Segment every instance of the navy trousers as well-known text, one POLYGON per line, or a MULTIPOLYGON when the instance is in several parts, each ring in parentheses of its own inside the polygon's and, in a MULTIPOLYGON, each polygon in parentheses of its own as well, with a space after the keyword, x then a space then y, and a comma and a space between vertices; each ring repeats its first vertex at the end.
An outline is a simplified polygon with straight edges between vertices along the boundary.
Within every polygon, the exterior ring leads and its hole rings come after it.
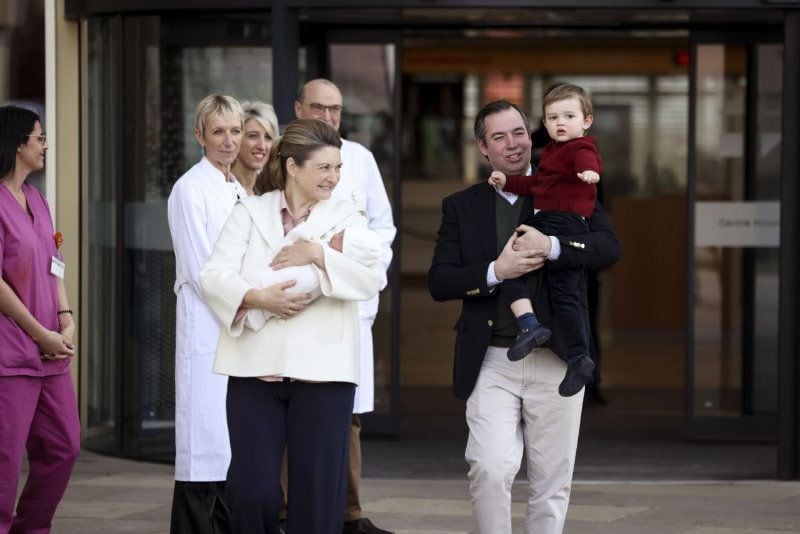
MULTIPOLYGON (((546 325, 554 331, 559 330, 565 342, 566 354, 561 356, 567 363, 581 356, 590 356, 589 343, 587 336, 587 326, 584 319, 586 269, 556 269, 547 267, 545 271, 544 280, 548 287, 553 318, 557 325, 546 325)), ((578 215, 567 211, 558 211, 542 210, 527 217, 523 224, 532 226, 546 235, 577 235, 589 233, 588 225, 584 219, 578 215)), ((504 281, 500 286, 500 295, 506 305, 524 297, 533 300, 525 283, 521 278, 504 281)))
POLYGON ((355 385, 341 382, 311 383, 297 381, 267 382, 254 378, 231 377, 228 384, 227 397, 227 418, 232 456, 226 483, 227 498, 233 521, 233 531, 237 534, 277 534, 281 503, 280 472, 284 446, 288 452, 288 510, 287 534, 341 534, 346 494, 349 437, 355 385))

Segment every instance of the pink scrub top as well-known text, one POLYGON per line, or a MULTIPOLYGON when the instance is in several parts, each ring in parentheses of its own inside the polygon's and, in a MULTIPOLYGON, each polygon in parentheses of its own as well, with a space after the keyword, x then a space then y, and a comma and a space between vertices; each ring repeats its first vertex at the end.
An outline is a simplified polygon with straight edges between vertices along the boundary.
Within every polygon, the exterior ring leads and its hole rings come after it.
MULTIPOLYGON (((50 272, 53 256, 61 258, 55 244, 53 224, 47 202, 35 187, 26 183, 21 186, 27 200, 29 213, 20 205, 14 196, 4 184, 0 184, 0 274, 30 312, 44 327, 55 331, 59 330, 57 314, 57 277, 50 272)), ((42 361, 39 348, 32 338, 7 315, 0 313, 0 376, 26 375, 31 376, 46 376, 64 373, 69 369, 69 358, 58 361, 42 361)))

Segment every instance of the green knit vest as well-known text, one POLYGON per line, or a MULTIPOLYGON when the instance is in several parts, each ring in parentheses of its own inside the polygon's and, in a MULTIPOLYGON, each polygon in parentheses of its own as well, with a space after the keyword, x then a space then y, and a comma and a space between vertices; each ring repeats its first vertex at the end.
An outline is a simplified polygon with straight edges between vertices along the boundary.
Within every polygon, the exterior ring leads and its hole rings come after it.
MULTIPOLYGON (((500 195, 496 193, 495 201, 497 248, 497 254, 499 255, 514 230, 519 224, 523 213, 527 215, 532 209, 531 196, 520 196, 513 205, 500 195)), ((505 304, 501 298, 496 298, 497 312, 493 326, 492 337, 490 342, 491 346, 510 347, 515 340, 518 330, 517 322, 509 307, 505 304)), ((500 291, 499 286, 494 292, 500 291)))

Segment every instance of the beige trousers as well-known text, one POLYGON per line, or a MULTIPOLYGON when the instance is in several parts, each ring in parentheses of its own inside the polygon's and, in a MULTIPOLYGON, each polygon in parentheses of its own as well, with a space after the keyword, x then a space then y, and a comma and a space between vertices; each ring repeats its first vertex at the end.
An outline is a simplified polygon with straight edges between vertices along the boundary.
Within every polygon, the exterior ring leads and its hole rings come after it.
POLYGON ((563 530, 568 505, 582 409, 583 391, 572 397, 560 397, 558 387, 565 374, 566 364, 548 349, 537 349, 518 362, 508 361, 506 348, 488 347, 475 388, 467 401, 466 416, 469 434, 465 457, 470 466, 469 477, 473 516, 479 534, 511 534, 511 487, 521 464, 523 446, 527 456, 528 498, 525 517, 525 534, 560 534, 563 530))

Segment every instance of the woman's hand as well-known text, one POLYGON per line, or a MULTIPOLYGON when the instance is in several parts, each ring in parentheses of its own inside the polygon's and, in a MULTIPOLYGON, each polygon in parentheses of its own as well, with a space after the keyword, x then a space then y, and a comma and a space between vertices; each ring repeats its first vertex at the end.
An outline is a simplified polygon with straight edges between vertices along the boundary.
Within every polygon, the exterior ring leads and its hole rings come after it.
POLYGON ((72 356, 74 352, 74 348, 71 342, 66 339, 61 333, 53 331, 47 331, 46 334, 39 339, 37 341, 43 359, 48 360, 60 360, 72 356))
POLYGON ((302 293, 300 294, 289 293, 284 290, 295 285, 297 281, 291 280, 260 289, 251 289, 245 296, 245 304, 252 308, 257 308, 264 309, 283 319, 292 317, 304 309, 311 300, 310 295, 302 293))
POLYGON ((313 263, 319 267, 324 269, 324 261, 322 245, 309 241, 299 240, 291 245, 285 247, 278 252, 269 265, 274 269, 280 269, 292 266, 301 266, 313 263))
POLYGON ((70 320, 69 323, 61 325, 60 332, 61 334, 69 345, 73 345, 73 341, 75 329, 75 325, 73 321, 70 320))

